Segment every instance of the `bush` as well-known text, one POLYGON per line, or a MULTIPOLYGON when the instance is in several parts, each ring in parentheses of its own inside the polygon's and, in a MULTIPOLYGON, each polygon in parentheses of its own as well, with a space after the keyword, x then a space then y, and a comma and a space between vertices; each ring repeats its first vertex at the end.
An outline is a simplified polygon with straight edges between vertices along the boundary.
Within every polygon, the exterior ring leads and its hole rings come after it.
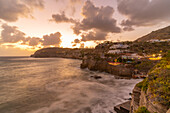
POLYGON ((136 113, 150 113, 147 109, 146 107, 140 107, 137 109, 138 110, 134 112, 136 113))
POLYGON ((151 95, 152 99, 153 100, 157 103, 164 105, 168 107, 170 106, 170 100, 169 102, 170 98, 170 71, 169 67, 170 63, 170 52, 169 52, 166 57, 162 59, 160 63, 159 63, 150 71, 149 76, 149 88, 151 92, 152 96, 151 95))
POLYGON ((143 61, 139 64, 135 65, 135 68, 139 70, 140 71, 146 71, 147 72, 148 71, 155 66, 155 62, 151 61, 147 60, 149 61, 143 61))
POLYGON ((149 81, 148 83, 148 78, 146 78, 143 80, 143 84, 142 89, 146 94, 146 90, 147 92, 149 81))
POLYGON ((146 92, 148 88, 148 83, 149 85, 148 80, 148 78, 146 78, 141 82, 139 82, 136 86, 140 88, 146 93, 146 92))
POLYGON ((137 84, 135 85, 141 89, 143 86, 143 81, 142 81, 137 84))

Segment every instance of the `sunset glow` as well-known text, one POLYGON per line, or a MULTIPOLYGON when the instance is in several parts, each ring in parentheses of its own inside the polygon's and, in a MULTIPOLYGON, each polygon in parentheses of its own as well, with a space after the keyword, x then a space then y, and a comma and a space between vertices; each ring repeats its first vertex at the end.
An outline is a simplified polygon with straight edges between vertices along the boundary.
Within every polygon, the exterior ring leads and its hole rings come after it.
POLYGON ((64 0, 66 1, 58 0, 34 0, 29 3, 25 0, 15 0, 15 4, 11 6, 10 0, 0 0, 0 4, 3 5, 8 4, 6 9, 0 6, 0 10, 3 10, 0 15, 0 33, 1 31, 0 40, 0 44, 7 50, 10 48, 20 48, 21 50, 34 51, 41 48, 48 47, 52 47, 75 48, 84 47, 93 48, 99 43, 107 40, 112 41, 132 41, 152 31, 166 26, 170 22, 169 17, 168 8, 168 3, 162 2, 164 8, 160 11, 165 12, 160 15, 154 12, 158 10, 152 10, 160 4, 159 2, 147 0, 146 4, 150 7, 145 9, 148 14, 144 12, 140 12, 142 16, 139 15, 133 12, 133 10, 140 11, 140 7, 138 8, 132 6, 139 5, 143 3, 141 0, 139 4, 134 0, 130 4, 126 3, 128 1, 122 0, 120 3, 116 0, 99 0, 101 1, 93 0, 88 1, 84 0, 64 0), (151 16, 152 12, 156 15, 150 20, 151 16), (23 9, 22 9, 16 5, 23 5, 23 9), (131 21, 131 25, 128 25, 127 21, 131 21), (125 7, 131 7, 131 9, 125 9, 125 7), (124 1, 127 5, 123 6, 124 1), (75 43, 74 40, 80 41, 75 43), (23 42, 25 43, 18 43, 23 42), (10 10, 7 9, 10 8, 10 10))

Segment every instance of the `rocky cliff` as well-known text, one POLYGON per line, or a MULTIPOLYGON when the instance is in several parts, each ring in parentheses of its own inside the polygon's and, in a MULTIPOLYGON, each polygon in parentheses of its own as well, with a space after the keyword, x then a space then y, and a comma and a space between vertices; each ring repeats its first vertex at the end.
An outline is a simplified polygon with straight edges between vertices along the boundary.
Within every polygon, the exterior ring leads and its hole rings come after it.
POLYGON ((166 58, 165 58, 159 63, 149 72, 148 77, 149 78, 146 78, 141 82, 137 84, 133 90, 131 103, 130 112, 133 113, 137 111, 139 107, 144 106, 148 109, 149 112, 154 113, 169 113, 170 110, 168 111, 170 104, 170 75, 170 52, 169 52, 166 58))
POLYGON ((130 78, 132 77, 132 73, 133 71, 132 66, 128 65, 116 65, 118 66, 109 65, 107 61, 103 59, 93 58, 95 57, 86 57, 88 56, 84 57, 82 61, 81 68, 88 68, 90 70, 97 71, 106 72, 111 74, 120 76, 121 77, 125 77, 130 78))

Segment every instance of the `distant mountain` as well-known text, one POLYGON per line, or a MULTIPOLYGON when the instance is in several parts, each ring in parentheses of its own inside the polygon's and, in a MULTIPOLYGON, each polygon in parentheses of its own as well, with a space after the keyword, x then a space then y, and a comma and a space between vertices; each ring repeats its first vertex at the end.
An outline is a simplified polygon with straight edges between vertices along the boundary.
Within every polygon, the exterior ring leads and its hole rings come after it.
POLYGON ((170 39, 170 26, 164 28, 154 31, 153 31, 150 33, 142 37, 137 39, 136 41, 141 42, 147 41, 153 39, 160 39, 158 40, 165 39, 170 39))

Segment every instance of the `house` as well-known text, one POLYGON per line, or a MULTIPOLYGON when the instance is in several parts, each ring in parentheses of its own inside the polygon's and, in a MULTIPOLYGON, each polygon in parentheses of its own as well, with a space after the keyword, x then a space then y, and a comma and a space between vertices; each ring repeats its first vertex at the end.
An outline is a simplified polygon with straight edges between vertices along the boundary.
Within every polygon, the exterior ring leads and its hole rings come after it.
POLYGON ((120 44, 115 44, 111 46, 110 49, 118 49, 116 48, 125 49, 129 47, 129 46, 125 44, 126 45, 120 44))
POLYGON ((158 39, 150 39, 152 40, 147 41, 153 43, 158 42, 162 42, 158 39))
POLYGON ((131 53, 127 53, 121 56, 122 59, 141 59, 143 57, 141 56, 136 53, 130 54, 131 53))
POLYGON ((111 54, 119 54, 124 52, 120 50, 119 50, 109 50, 108 53, 111 54))

